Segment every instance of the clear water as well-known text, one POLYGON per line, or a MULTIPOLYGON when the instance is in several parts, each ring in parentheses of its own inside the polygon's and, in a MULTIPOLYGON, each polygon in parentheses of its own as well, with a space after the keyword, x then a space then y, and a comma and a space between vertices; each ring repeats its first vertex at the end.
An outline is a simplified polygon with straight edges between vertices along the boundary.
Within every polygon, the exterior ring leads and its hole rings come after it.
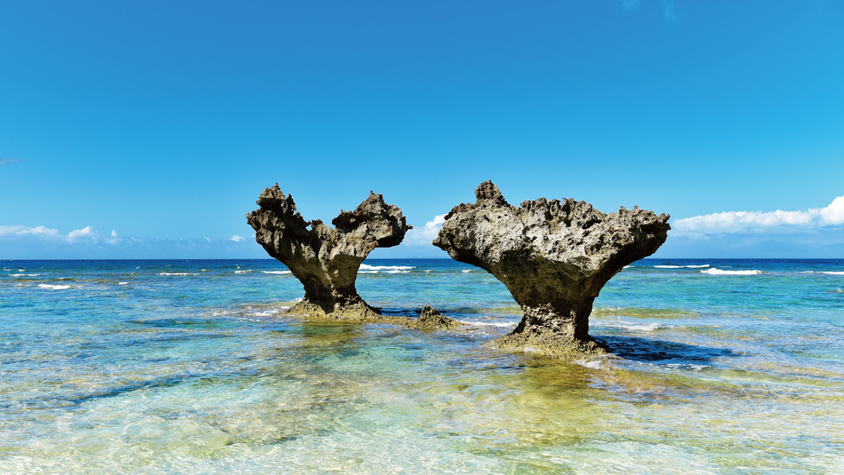
POLYGON ((844 260, 643 260, 624 270, 604 288, 591 319, 591 333, 609 343, 618 356, 565 363, 533 356, 498 353, 481 344, 512 329, 520 314, 504 286, 483 271, 448 260, 369 261, 357 280, 360 295, 388 313, 414 315, 427 301, 451 317, 477 324, 470 332, 423 332, 383 324, 313 324, 280 317, 279 311, 302 295, 302 286, 274 260, 218 261, 0 261, 0 473, 633 473, 844 473, 844 260))

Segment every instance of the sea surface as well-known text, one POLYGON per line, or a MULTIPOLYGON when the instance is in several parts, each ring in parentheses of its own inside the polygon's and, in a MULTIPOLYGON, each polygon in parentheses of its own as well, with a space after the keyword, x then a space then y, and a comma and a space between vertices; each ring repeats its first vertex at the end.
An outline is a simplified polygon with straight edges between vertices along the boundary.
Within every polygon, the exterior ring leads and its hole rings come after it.
POLYGON ((368 260, 356 280, 360 296, 389 314, 416 316, 426 301, 447 315, 475 326, 471 331, 421 331, 385 324, 309 324, 279 314, 303 295, 302 285, 275 260, 111 261, 0 261, 0 473, 374 473, 612 473, 683 474, 706 473, 844 473, 844 260, 645 260, 623 269, 602 291, 591 318, 591 334, 609 344, 616 356, 566 363, 531 355, 496 352, 483 344, 513 329, 521 314, 505 287, 485 271, 449 260, 368 260))

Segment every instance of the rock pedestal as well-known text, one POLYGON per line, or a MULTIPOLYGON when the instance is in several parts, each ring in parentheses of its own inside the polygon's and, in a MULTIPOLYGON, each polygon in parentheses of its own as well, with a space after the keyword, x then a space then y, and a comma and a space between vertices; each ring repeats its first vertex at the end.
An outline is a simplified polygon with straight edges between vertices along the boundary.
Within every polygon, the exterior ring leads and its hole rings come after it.
POLYGON ((652 254, 663 244, 667 237, 669 216, 638 209, 627 210, 623 207, 616 213, 604 214, 583 201, 538 199, 521 203, 519 208, 507 203, 497 186, 488 180, 476 189, 476 203, 456 205, 446 216, 444 224, 433 244, 446 251, 456 260, 483 268, 505 284, 523 311, 523 317, 512 333, 496 341, 499 347, 521 350, 568 358, 583 354, 604 352, 589 335, 589 318, 594 300, 604 285, 626 265, 652 254))
POLYGON ((261 193, 257 203, 261 208, 246 214, 247 222, 254 228, 256 241, 272 256, 287 266, 293 275, 301 281, 305 289, 304 300, 287 311, 315 318, 322 317, 354 320, 377 319, 379 314, 359 296, 355 287, 356 276, 360 265, 371 251, 377 247, 389 247, 399 245, 410 227, 398 206, 385 204, 382 195, 372 193, 353 211, 342 211, 332 222, 334 229, 317 220, 305 221, 297 211, 292 196, 286 196, 276 184, 261 193))

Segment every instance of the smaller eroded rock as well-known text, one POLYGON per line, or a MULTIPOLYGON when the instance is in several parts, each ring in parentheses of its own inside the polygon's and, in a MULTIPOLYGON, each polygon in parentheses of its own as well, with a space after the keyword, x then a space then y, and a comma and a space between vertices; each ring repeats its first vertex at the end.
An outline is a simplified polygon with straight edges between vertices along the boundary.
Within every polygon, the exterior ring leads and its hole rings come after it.
POLYGON ((448 317, 447 317, 432 308, 428 302, 422 309, 420 315, 410 326, 420 329, 452 329, 466 325, 456 320, 448 317))
POLYGON ((475 204, 459 204, 446 215, 444 224, 433 244, 446 251, 456 260, 483 268, 505 284, 523 311, 523 317, 513 332, 495 342, 498 347, 568 359, 604 350, 588 335, 589 319, 594 300, 604 285, 626 265, 652 254, 663 244, 667 237, 669 216, 638 209, 627 210, 623 207, 616 213, 604 214, 583 201, 538 199, 521 203, 519 208, 507 203, 497 186, 488 180, 477 187, 475 204))
POLYGON ((360 297, 355 287, 355 283, 359 267, 370 252, 377 247, 390 247, 400 244, 410 227, 398 206, 385 204, 382 195, 371 193, 354 211, 342 211, 332 222, 334 229, 317 220, 305 221, 297 211, 292 196, 285 196, 277 184, 264 190, 257 201, 260 208, 247 214, 247 221, 255 231, 256 241, 272 256, 287 266, 293 276, 301 281, 305 289, 303 300, 290 309, 288 313, 317 318, 356 320, 380 320, 380 314, 360 297))

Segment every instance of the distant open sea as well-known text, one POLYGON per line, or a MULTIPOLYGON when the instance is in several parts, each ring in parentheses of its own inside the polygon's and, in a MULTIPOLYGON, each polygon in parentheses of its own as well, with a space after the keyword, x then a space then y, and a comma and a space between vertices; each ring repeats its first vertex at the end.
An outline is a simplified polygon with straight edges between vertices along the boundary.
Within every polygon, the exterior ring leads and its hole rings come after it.
POLYGON ((275 260, 0 261, 0 473, 473 473, 618 473, 681 474, 704 473, 844 473, 844 260, 645 260, 623 269, 602 291, 591 318, 591 334, 609 344, 618 358, 595 358, 573 363, 494 351, 481 344, 513 329, 521 314, 506 288, 487 272, 450 260, 367 260, 357 279, 360 296, 389 314, 414 315, 427 302, 449 316, 477 326, 469 332, 424 332, 386 324, 316 324, 280 316, 303 292, 302 285, 275 260))

